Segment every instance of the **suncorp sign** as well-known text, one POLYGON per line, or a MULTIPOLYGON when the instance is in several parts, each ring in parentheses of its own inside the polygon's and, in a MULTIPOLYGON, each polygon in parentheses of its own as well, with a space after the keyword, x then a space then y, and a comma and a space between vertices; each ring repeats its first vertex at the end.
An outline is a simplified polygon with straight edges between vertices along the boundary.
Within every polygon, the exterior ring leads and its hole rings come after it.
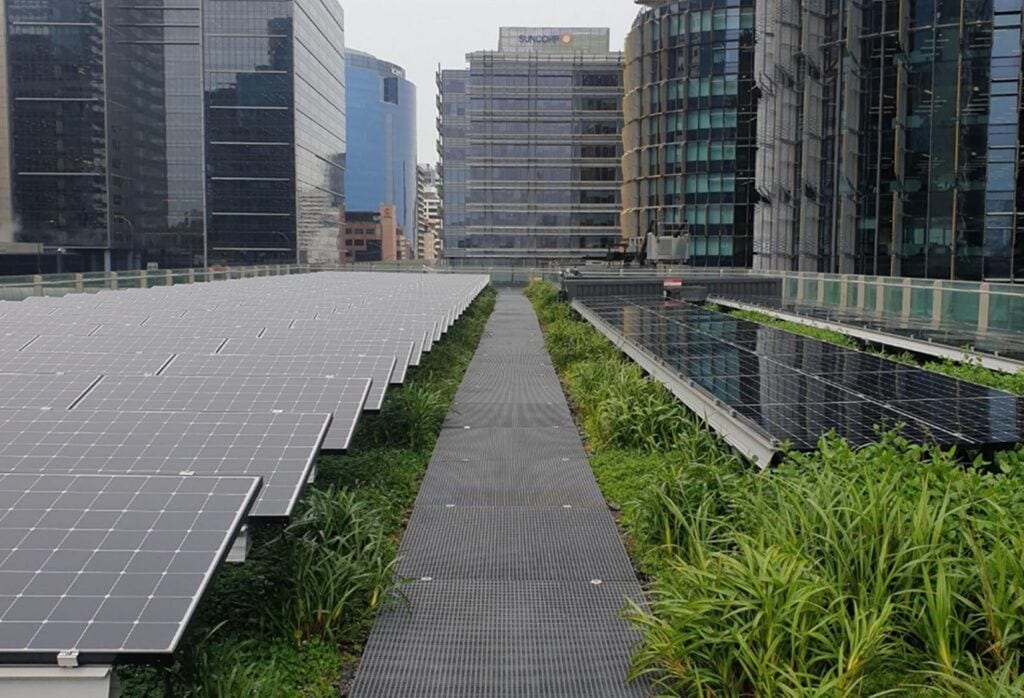
POLYGON ((518 38, 520 44, 527 45, 556 45, 558 44, 567 45, 571 44, 573 39, 571 34, 566 33, 564 34, 521 35, 518 38))

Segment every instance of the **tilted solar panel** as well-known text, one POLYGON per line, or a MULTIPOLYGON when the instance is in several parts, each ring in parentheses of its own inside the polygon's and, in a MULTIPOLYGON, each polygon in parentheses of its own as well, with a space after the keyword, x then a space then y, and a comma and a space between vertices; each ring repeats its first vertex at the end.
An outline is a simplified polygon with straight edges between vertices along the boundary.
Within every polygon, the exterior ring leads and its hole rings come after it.
POLYGON ((0 661, 23 661, 40 658, 56 663, 58 653, 79 652, 79 661, 108 662, 120 656, 166 654, 174 651, 205 588, 227 553, 258 492, 259 478, 177 476, 0 474, 0 661))
POLYGON ((944 445, 1003 446, 1024 439, 1024 399, 875 356, 854 351, 680 302, 602 299, 575 302, 576 309, 674 390, 684 401, 738 446, 764 460, 765 454, 786 442, 799 449, 813 449, 821 436, 833 429, 857 446, 877 440, 876 429, 902 425, 904 436, 916 442, 934 441, 944 445), (748 434, 729 434, 730 430, 742 432, 753 425, 748 434))
POLYGON ((347 450, 359 417, 364 408, 371 383, 370 379, 264 376, 250 377, 184 376, 129 377, 106 376, 76 405, 76 409, 102 411, 195 411, 218 412, 285 412, 330 413, 334 417, 323 448, 330 450, 347 450))
POLYGON ((199 376, 244 377, 267 376, 328 377, 370 378, 372 382, 365 409, 379 411, 392 378, 397 360, 395 356, 353 354, 344 358, 337 355, 259 356, 218 354, 214 355, 177 355, 159 374, 166 376, 199 376))
POLYGON ((0 472, 51 474, 77 473, 180 474, 187 471, 198 475, 238 475, 262 477, 264 485, 250 516, 254 517, 285 517, 290 515, 314 468, 314 462, 332 420, 329 414, 214 412, 125 412, 70 410, 0 410, 0 472))

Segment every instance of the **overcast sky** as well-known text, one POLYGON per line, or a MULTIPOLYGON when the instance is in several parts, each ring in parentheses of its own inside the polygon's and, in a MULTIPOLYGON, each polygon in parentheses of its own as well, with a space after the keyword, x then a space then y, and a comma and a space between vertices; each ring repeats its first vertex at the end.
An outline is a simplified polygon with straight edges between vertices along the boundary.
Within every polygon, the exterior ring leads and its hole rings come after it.
POLYGON ((365 51, 406 68, 408 79, 416 85, 418 94, 418 148, 420 162, 436 162, 435 101, 435 70, 439 63, 446 68, 464 68, 466 53, 477 50, 497 49, 499 26, 593 26, 611 28, 612 50, 619 50, 638 9, 632 0, 341 0, 345 13, 346 47, 365 51))

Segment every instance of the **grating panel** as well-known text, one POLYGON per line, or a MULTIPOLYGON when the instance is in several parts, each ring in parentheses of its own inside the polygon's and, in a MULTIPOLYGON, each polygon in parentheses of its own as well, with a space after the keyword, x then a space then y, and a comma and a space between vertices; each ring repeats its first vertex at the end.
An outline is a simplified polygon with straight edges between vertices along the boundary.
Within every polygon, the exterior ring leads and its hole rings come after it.
POLYGON ((560 426, 570 429, 573 425, 571 415, 564 401, 537 403, 490 401, 475 401, 455 400, 444 424, 446 428, 479 427, 489 426, 498 427, 543 427, 560 426))
POLYGON ((520 472, 528 468, 531 462, 551 458, 574 457, 586 457, 575 428, 547 428, 490 428, 445 430, 437 442, 432 460, 459 461, 465 458, 472 460, 485 460, 507 463, 509 468, 520 472))
POLYGON ((519 468, 511 468, 507 460, 474 460, 466 459, 457 461, 433 460, 424 478, 417 500, 417 506, 441 505, 472 506, 561 506, 565 504, 605 508, 605 502, 585 458, 581 455, 574 457, 552 457, 524 460, 519 468))
POLYGON ((622 581, 635 580, 635 575, 608 510, 589 508, 539 507, 421 507, 415 509, 400 549, 398 571, 402 577, 430 577, 438 579, 531 580, 563 580, 598 579, 622 581))
POLYGON ((351 694, 353 698, 519 698, 526 696, 541 698, 612 698, 650 695, 649 687, 642 682, 626 683, 629 669, 629 647, 639 640, 638 634, 619 615, 628 600, 640 601, 637 584, 573 582, 505 582, 435 581, 417 582, 404 589, 410 604, 393 606, 378 615, 351 694))

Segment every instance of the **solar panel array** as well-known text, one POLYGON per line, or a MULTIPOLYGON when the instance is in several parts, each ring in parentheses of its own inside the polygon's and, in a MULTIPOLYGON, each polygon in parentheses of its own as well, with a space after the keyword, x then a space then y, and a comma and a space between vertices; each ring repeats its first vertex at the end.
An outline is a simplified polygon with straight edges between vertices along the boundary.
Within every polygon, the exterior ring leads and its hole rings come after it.
POLYGON ((822 435, 833 429, 856 446, 876 441, 878 427, 902 425, 904 436, 913 441, 977 447, 1003 447, 1024 441, 1024 401, 1014 395, 905 365, 882 357, 840 347, 736 318, 681 301, 577 300, 576 307, 599 328, 659 373, 665 372, 678 391, 693 398, 693 407, 708 417, 709 405, 735 420, 747 434, 722 434, 740 444, 758 439, 774 450, 785 441, 798 450, 812 450, 822 435))
POLYGON ((887 314, 872 308, 852 308, 821 305, 796 300, 762 296, 745 296, 741 294, 733 293, 722 296, 725 301, 732 300, 770 310, 784 311, 809 318, 857 328, 863 327, 889 334, 958 349, 965 347, 970 347, 980 352, 1024 362, 1024 343, 1019 332, 991 329, 982 334, 960 323, 934 320, 931 316, 926 318, 887 314))
POLYGON ((288 518, 315 471, 315 459, 322 451, 345 451, 364 411, 381 409, 388 386, 399 384, 489 282, 484 276, 324 273, 32 299, 28 302, 0 302, 0 662, 56 661, 58 653, 78 652, 78 661, 112 661, 122 655, 172 652, 198 600, 245 520, 288 518))

